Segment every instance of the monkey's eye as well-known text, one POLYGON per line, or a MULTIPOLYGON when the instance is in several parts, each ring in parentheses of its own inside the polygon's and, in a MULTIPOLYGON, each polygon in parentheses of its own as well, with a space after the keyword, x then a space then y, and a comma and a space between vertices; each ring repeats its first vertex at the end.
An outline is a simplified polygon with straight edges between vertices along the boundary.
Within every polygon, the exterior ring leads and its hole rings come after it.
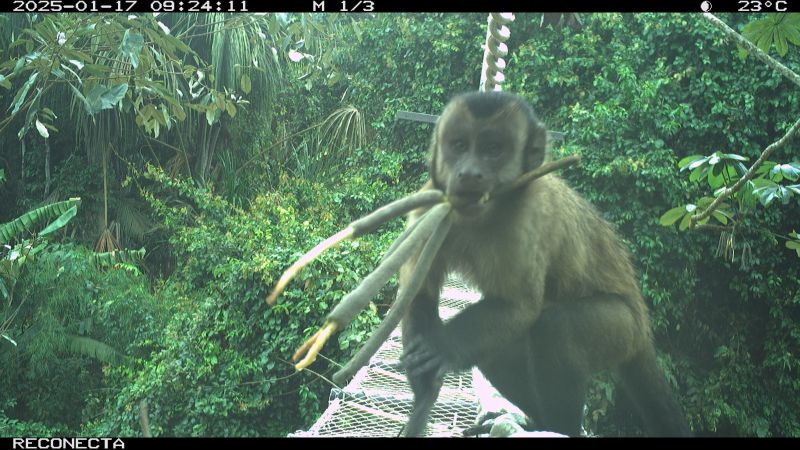
POLYGON ((482 153, 488 157, 498 157, 502 155, 504 151, 504 146, 499 143, 489 143, 485 145, 484 144, 482 153))

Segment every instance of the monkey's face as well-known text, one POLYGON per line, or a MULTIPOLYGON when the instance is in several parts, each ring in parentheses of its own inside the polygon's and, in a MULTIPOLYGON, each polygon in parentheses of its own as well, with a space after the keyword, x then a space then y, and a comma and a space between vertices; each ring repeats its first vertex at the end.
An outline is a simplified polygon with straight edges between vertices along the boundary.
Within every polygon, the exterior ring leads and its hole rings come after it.
POLYGON ((527 170, 527 145, 530 140, 528 119, 518 108, 505 106, 488 114, 481 110, 475 111, 474 105, 469 105, 456 99, 445 109, 433 137, 432 146, 431 174, 436 187, 445 191, 454 208, 459 219, 469 221, 483 220, 493 208, 493 201, 484 201, 487 194, 498 187, 512 182, 527 170))

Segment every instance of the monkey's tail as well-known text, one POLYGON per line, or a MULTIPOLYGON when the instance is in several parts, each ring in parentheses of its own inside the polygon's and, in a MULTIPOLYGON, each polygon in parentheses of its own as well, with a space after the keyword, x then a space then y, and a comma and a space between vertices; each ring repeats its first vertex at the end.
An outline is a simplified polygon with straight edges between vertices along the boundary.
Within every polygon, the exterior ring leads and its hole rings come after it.
POLYGON ((619 372, 624 388, 629 394, 640 413, 649 434, 653 436, 688 436, 692 435, 680 406, 672 391, 671 387, 657 363, 654 349, 652 346, 621 366, 619 372))

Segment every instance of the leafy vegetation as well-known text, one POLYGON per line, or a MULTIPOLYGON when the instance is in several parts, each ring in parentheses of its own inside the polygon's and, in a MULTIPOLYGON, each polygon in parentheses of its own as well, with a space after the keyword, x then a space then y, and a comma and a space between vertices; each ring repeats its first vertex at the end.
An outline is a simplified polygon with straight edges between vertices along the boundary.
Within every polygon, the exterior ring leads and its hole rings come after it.
MULTIPOLYGON (((360 347, 394 297, 394 284, 381 290, 367 310, 331 341, 309 371, 296 373, 287 358, 317 328, 334 305, 372 269, 401 228, 399 221, 321 257, 298 276, 273 309, 263 300, 278 276, 297 256, 354 219, 417 188, 426 177, 425 152, 431 125, 394 120, 399 110, 436 114, 453 94, 478 89, 486 14, 270 15, 179 14, 141 15, 62 14, 58 15, 0 15, 0 103, 7 115, 0 119, 0 302, 0 428, 5 436, 58 435, 141 435, 138 404, 146 399, 153 436, 276 436, 309 426, 327 404, 330 375, 360 347)), ((700 225, 724 228, 689 231, 692 215, 742 176, 744 168, 800 118, 797 88, 753 56, 744 57, 699 15, 603 14, 582 16, 583 29, 540 27, 541 14, 519 14, 512 24, 505 88, 527 97, 550 128, 567 134, 554 153, 582 155, 581 167, 564 174, 616 226, 635 256, 652 314, 662 363, 699 435, 800 436, 800 374, 795 360, 800 350, 800 280, 795 269, 800 250, 796 138, 776 151, 751 182, 700 225)), ((796 36, 797 15, 726 15, 721 18, 794 71, 800 66, 796 36)), ((637 433, 638 424, 627 402, 606 376, 592 386, 587 425, 598 434, 637 433)))

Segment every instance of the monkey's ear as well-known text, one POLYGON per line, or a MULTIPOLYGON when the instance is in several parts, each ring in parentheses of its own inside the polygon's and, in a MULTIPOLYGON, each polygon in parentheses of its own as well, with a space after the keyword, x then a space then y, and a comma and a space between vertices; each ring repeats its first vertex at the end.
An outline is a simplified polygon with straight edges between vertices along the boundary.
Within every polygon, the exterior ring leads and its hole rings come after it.
POLYGON ((428 156, 429 178, 433 183, 434 187, 441 190, 441 185, 437 181, 437 169, 436 162, 438 154, 438 140, 439 122, 438 120, 432 133, 428 151, 428 156))
POLYGON ((533 120, 529 125, 527 140, 525 151, 526 153, 525 170, 526 172, 534 169, 541 165, 544 161, 546 152, 547 140, 547 133, 546 128, 543 123, 537 120, 533 120))

